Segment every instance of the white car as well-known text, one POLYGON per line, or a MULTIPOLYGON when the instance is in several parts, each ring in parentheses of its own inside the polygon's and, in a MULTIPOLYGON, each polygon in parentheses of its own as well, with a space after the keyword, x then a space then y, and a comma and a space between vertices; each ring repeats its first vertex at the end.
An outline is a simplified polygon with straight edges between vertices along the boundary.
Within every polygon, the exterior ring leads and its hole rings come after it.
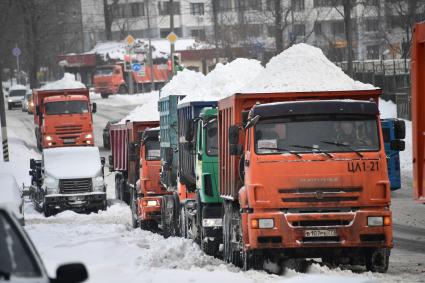
POLYGON ((15 85, 11 87, 8 94, 6 94, 6 96, 8 104, 8 110, 10 110, 14 107, 20 107, 22 106, 22 102, 24 99, 27 92, 27 88, 25 86, 21 85, 15 85))
POLYGON ((24 225, 24 210, 23 212, 24 204, 21 190, 19 187, 14 176, 9 174, 0 173, 0 204, 9 208, 9 210, 13 212, 21 224, 24 225))

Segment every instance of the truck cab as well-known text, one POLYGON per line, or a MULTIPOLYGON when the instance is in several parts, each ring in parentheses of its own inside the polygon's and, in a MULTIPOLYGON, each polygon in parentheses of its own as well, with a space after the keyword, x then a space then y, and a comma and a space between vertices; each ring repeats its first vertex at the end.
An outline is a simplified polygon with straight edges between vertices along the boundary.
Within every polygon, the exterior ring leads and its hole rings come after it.
MULTIPOLYGON (((219 149, 225 165, 228 161, 226 150, 230 156, 240 156, 237 176, 228 175, 226 165, 222 169, 220 176, 233 179, 239 187, 237 205, 222 187, 222 196, 225 200, 223 224, 224 259, 241 265, 246 269, 259 267, 265 258, 276 260, 288 258, 322 258, 323 262, 334 261, 338 263, 346 262, 366 265, 368 270, 376 272, 387 272, 390 250, 393 245, 390 203, 390 187, 378 108, 376 102, 352 100, 322 100, 287 101, 271 103, 258 103, 251 108, 247 120, 241 125, 230 126, 226 135, 221 137, 220 145, 226 143, 225 150, 219 149), (234 223, 239 223, 237 228, 233 228, 234 223), (234 246, 234 239, 239 239, 234 246)), ((222 123, 227 119, 223 110, 221 119, 222 123)))
POLYGON ((116 64, 114 65, 109 65, 101 66, 97 67, 95 73, 94 78, 95 92, 101 94, 102 98, 107 98, 110 94, 114 94, 118 93, 120 94, 124 94, 128 92, 128 88, 125 80, 125 76, 123 68, 123 64, 116 64))
POLYGON ((75 90, 62 90, 60 91, 35 91, 35 100, 36 104, 34 116, 35 126, 35 133, 37 141, 37 146, 39 149, 52 147, 75 146, 94 146, 93 127, 93 122, 92 113, 96 113, 96 104, 91 105, 89 99, 87 90, 73 91, 75 90))

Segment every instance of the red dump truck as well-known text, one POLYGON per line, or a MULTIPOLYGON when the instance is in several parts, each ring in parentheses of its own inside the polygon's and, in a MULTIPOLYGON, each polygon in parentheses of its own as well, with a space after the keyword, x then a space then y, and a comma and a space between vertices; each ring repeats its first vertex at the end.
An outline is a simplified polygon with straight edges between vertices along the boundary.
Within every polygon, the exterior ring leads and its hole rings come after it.
POLYGON ((414 178, 413 182, 414 194, 415 199, 420 202, 425 203, 425 177, 424 172, 425 166, 425 138, 424 134, 425 130, 425 96, 424 98, 425 84, 424 78, 425 70, 425 23, 421 23, 415 25, 412 43, 411 70, 412 122, 413 146, 413 172, 414 178))
POLYGON ((295 259, 301 269, 306 263, 305 258, 320 258, 326 263, 341 264, 348 263, 365 265, 368 270, 375 272, 387 272, 390 250, 393 245, 391 212, 390 207, 390 185, 387 172, 386 158, 377 102, 382 90, 366 90, 361 91, 306 92, 302 93, 239 93, 219 101, 219 187, 223 203, 223 259, 246 268, 262 268, 265 259, 277 262, 295 259))
POLYGON ((37 143, 37 147, 41 150, 42 148, 68 146, 91 146, 94 144, 93 127, 93 121, 92 114, 96 112, 96 103, 90 104, 89 91, 84 88, 79 89, 45 90, 33 90, 33 99, 35 107, 34 115, 35 133, 37 143))
POLYGON ((130 204, 130 201, 132 192, 136 190, 136 186, 140 178, 140 140, 145 129, 157 127, 160 123, 157 121, 148 121, 144 122, 132 121, 126 121, 126 124, 111 124, 110 133, 111 154, 109 157, 110 170, 116 172, 115 177, 115 188, 116 198, 130 204))

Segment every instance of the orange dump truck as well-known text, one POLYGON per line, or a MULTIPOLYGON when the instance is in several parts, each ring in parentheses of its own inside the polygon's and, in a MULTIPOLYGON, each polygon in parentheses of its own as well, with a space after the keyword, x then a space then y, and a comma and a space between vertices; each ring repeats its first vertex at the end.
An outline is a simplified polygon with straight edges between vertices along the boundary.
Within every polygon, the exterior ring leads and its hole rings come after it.
POLYGON ((415 25, 412 43, 411 69, 412 111, 412 123, 413 145, 413 170, 414 180, 413 184, 414 190, 414 198, 420 202, 425 203, 425 154, 425 137, 423 133, 425 132, 425 99, 424 95, 425 89, 425 82, 424 78, 425 70, 425 22, 415 25))
POLYGON ((379 90, 311 92, 303 93, 239 93, 219 101, 219 160, 220 192, 223 199, 223 259, 245 268, 263 268, 264 259, 280 262, 290 259, 298 263, 300 268, 306 264, 305 258, 320 258, 326 263, 341 264, 346 263, 366 265, 367 269, 376 272, 386 272, 393 243, 390 203, 390 188, 378 107, 379 90))
POLYGON ((83 89, 43 90, 33 90, 33 98, 35 109, 34 114, 35 134, 37 142, 37 147, 41 150, 42 148, 68 146, 91 146, 94 144, 93 127, 93 121, 92 114, 96 112, 96 103, 90 104, 89 90, 83 89))
POLYGON ((140 183, 138 187, 137 206, 137 210, 133 210, 133 214, 137 219, 137 223, 142 229, 154 231, 157 230, 158 226, 161 222, 161 199, 164 194, 169 194, 166 189, 166 188, 161 185, 160 178, 161 163, 160 156, 159 128, 152 128, 144 131, 141 141, 140 154, 140 183))

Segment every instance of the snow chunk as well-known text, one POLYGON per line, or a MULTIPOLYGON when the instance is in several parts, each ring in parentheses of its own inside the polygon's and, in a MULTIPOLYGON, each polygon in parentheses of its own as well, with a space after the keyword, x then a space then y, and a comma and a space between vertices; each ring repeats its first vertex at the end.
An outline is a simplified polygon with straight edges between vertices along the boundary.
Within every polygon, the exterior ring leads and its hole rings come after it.
POLYGON ((384 119, 385 118, 397 118, 397 109, 396 104, 395 104, 391 101, 386 101, 380 98, 379 103, 380 118, 384 119))
POLYGON ((95 177, 100 174, 101 168, 99 148, 95 147, 62 147, 58 148, 52 148, 44 149, 43 152, 45 171, 46 175, 50 176, 57 179, 88 178, 95 177), (80 161, 84 160, 84 162, 80 161))
POLYGON ((244 90, 244 92, 303 92, 326 91, 361 90, 369 90, 376 89, 374 86, 356 81, 347 76, 342 70, 326 58, 321 49, 302 43, 294 45, 271 59, 264 71, 259 74, 244 90))
POLYGON ((192 101, 216 101, 241 91, 245 85, 246 85, 258 76, 264 69, 259 61, 252 59, 239 58, 227 64, 217 64, 214 70, 207 74, 204 81, 200 81, 201 86, 197 87, 196 92, 192 92, 178 103, 181 104, 192 101))
POLYGON ((178 74, 173 77, 171 81, 164 86, 161 91, 161 96, 177 95, 178 96, 182 95, 186 96, 188 95, 192 95, 196 92, 206 92, 205 83, 205 77, 202 73, 193 71, 191 70, 185 69, 177 73, 178 74))
POLYGON ((40 89, 43 90, 52 90, 73 89, 79 89, 84 88, 85 90, 86 86, 82 83, 80 82, 75 80, 75 76, 74 75, 69 73, 65 73, 63 78, 57 81, 49 83, 45 85, 40 89))
POLYGON ((15 90, 27 90, 26 86, 18 84, 13 85, 10 89, 10 91, 15 90))
POLYGON ((133 110, 125 117, 117 124, 125 124, 127 120, 132 121, 144 122, 147 121, 159 121, 158 102, 158 96, 157 92, 151 92, 153 93, 145 94, 146 98, 145 102, 142 105, 137 107, 133 110))

